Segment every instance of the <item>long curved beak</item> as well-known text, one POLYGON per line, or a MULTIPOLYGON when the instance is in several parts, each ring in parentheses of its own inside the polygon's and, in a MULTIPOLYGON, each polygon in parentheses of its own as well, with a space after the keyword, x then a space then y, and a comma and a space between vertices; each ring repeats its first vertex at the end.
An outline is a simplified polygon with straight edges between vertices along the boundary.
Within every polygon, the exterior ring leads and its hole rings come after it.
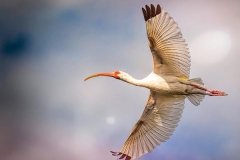
POLYGON ((94 74, 85 78, 84 81, 88 80, 88 79, 100 76, 106 76, 111 77, 118 78, 116 74, 114 73, 116 72, 102 72, 104 73, 100 73, 94 74))

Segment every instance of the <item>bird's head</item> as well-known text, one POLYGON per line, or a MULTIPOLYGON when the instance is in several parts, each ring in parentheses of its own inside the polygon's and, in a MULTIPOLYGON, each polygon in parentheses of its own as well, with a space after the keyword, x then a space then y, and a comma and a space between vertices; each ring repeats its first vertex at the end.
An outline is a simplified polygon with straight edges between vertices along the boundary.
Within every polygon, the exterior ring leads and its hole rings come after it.
POLYGON ((122 71, 116 71, 114 72, 105 72, 94 74, 85 78, 84 81, 85 81, 91 78, 101 76, 106 76, 111 77, 125 81, 130 77, 131 77, 129 74, 122 71))

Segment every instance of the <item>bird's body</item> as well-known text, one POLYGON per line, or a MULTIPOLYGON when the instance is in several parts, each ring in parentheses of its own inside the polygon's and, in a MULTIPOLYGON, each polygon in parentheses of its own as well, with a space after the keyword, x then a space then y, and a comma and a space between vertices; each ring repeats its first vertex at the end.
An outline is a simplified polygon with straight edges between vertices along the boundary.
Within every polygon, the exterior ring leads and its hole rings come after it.
POLYGON ((142 8, 144 18, 146 22, 147 34, 149 42, 149 46, 152 53, 154 65, 154 71, 145 78, 141 80, 137 80, 125 72, 121 71, 99 73, 88 77, 84 80, 99 76, 110 76, 136 86, 144 87, 150 89, 150 94, 144 110, 140 118, 133 128, 128 138, 119 152, 111 152, 115 156, 119 156, 121 157, 118 159, 133 160, 140 157, 145 154, 150 152, 159 145, 169 139, 177 126, 184 108, 184 104, 186 96, 194 105, 199 105, 205 95, 214 96, 224 96, 228 95, 223 92, 215 90, 211 90, 203 86, 202 78, 189 79, 190 67, 190 56, 187 44, 183 38, 180 30, 176 22, 158 4, 156 8, 152 5, 150 7, 146 5, 146 9, 142 8))
MULTIPOLYGON (((148 76, 141 80, 134 79, 134 78, 129 75, 127 78, 123 78, 124 81, 131 84, 138 86, 147 88, 153 91, 163 94, 168 95, 168 94, 173 95, 173 94, 180 95, 199 94, 206 94, 205 92, 195 86, 202 86, 199 84, 195 83, 190 80, 186 78, 176 77, 177 76, 163 75, 161 76, 153 72, 151 72, 148 76)), ((119 72, 123 73, 122 71, 119 72)))

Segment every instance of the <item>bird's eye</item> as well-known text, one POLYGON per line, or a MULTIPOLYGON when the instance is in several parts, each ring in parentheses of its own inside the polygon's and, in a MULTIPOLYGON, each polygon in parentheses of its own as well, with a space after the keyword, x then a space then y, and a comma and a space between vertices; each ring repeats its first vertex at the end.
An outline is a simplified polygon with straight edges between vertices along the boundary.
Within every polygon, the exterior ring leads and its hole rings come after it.
POLYGON ((115 71, 114 74, 114 78, 120 79, 119 75, 120 73, 120 71, 115 71))

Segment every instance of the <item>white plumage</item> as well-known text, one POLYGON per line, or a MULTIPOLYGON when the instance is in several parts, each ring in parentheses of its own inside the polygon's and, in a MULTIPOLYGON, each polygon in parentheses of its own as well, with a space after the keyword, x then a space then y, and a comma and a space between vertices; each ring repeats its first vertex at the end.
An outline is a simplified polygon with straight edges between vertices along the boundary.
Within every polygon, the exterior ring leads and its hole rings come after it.
POLYGON ((190 57, 188 48, 186 43, 182 36, 180 29, 175 21, 158 4, 156 8, 152 5, 150 7, 146 5, 146 9, 142 8, 143 13, 146 24, 147 35, 149 42, 149 46, 152 53, 154 64, 154 71, 145 78, 141 80, 135 79, 128 74, 122 71, 108 72, 100 73, 89 76, 84 80, 99 76, 109 76, 137 86, 144 87, 150 89, 150 94, 144 110, 140 118, 133 128, 128 138, 119 152, 111 152, 115 156, 119 156, 121 157, 118 159, 133 160, 142 156, 143 155, 152 151, 163 142, 170 138, 178 124, 180 120, 184 107, 185 98, 187 97, 192 104, 199 105, 205 95, 216 96, 227 96, 224 92, 208 89, 203 86, 203 81, 199 78, 189 79, 190 67, 190 57))

